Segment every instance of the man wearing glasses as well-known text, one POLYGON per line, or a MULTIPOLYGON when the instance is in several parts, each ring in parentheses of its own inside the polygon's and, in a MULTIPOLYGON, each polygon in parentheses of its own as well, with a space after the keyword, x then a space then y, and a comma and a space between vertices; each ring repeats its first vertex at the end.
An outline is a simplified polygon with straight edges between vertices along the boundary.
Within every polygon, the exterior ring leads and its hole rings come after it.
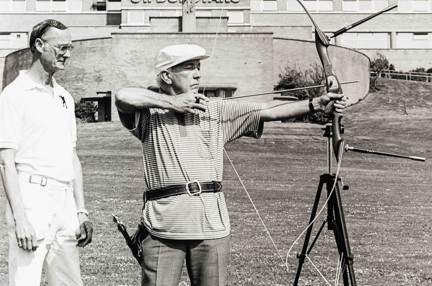
POLYGON ((55 20, 46 20, 33 27, 30 37, 30 48, 33 55, 30 69, 20 72, 19 76, 9 85, 4 90, 0 97, 0 171, 8 202, 6 214, 7 218, 9 242, 9 286, 40 286, 42 268, 50 285, 83 285, 80 272, 78 246, 83 247, 91 242, 93 229, 85 208, 81 165, 76 153, 76 127, 74 111, 74 101, 70 94, 56 82, 53 76, 56 71, 63 70, 73 48, 70 34, 66 26, 55 20))

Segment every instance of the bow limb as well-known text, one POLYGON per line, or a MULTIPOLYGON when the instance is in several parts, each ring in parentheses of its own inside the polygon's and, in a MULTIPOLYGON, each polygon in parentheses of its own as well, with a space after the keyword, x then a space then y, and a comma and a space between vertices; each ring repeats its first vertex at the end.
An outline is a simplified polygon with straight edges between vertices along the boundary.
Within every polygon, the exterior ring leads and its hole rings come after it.
MULTIPOLYGON (((343 94, 342 90, 341 85, 336 75, 328 54, 329 39, 322 31, 318 26, 314 20, 309 12, 301 1, 297 0, 307 14, 314 26, 315 30, 315 42, 317 51, 324 70, 326 87, 326 91, 339 94, 343 94)), ((336 156, 336 160, 339 161, 340 156, 343 150, 344 141, 341 137, 342 130, 341 125, 342 114, 337 112, 333 112, 332 117, 332 138, 333 150, 336 156)))
MULTIPOLYGON (((315 38, 316 48, 322 64, 324 70, 326 85, 326 91, 339 94, 343 93, 340 82, 335 74, 333 67, 328 54, 328 48, 329 44, 327 36, 317 27, 315 25, 315 38)), ((334 111, 332 115, 332 138, 333 150, 337 161, 339 161, 340 156, 343 149, 344 142, 341 136, 342 130, 341 120, 342 118, 342 114, 334 111)))

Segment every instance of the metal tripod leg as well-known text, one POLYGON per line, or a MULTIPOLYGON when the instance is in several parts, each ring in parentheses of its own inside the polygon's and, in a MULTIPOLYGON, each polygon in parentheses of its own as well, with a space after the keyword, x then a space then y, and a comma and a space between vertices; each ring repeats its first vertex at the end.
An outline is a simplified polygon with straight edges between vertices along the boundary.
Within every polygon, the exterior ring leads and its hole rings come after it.
MULTIPOLYGON (((344 260, 342 266, 344 285, 347 286, 356 286, 353 265, 353 260, 350 248, 343 210, 340 193, 339 182, 337 182, 335 189, 331 195, 327 205, 327 215, 328 229, 333 230, 339 254, 344 260)), ((309 227, 306 234, 301 254, 298 255, 299 263, 294 283, 294 286, 298 285, 298 283, 303 265, 306 257, 310 252, 322 230, 325 222, 318 232, 308 251, 309 242, 311 235, 315 217, 322 192, 323 185, 326 184, 327 192, 327 198, 330 194, 334 184, 335 178, 333 175, 328 174, 320 175, 320 180, 311 214, 309 222, 309 227)))
MULTIPOLYGON (((328 221, 329 229, 333 231, 338 249, 339 257, 343 258, 342 259, 342 265, 341 269, 343 272, 343 277, 344 285, 347 286, 351 285, 356 286, 356 283, 353 265, 353 257, 351 251, 350 246, 343 209, 341 197, 340 192, 339 181, 337 183, 328 204, 328 221)), ((334 183, 334 176, 330 176, 331 184, 327 184, 328 195, 330 194, 332 187, 334 183)))
POLYGON ((294 286, 298 285, 298 283, 303 265, 304 263, 308 248, 309 242, 311 236, 313 225, 313 221, 316 215, 316 214, 320 199, 324 183, 324 175, 321 175, 319 185, 316 194, 315 200, 312 209, 310 218, 309 223, 308 222, 309 227, 306 233, 305 239, 302 250, 301 254, 298 255, 299 261, 299 263, 294 283, 294 286))

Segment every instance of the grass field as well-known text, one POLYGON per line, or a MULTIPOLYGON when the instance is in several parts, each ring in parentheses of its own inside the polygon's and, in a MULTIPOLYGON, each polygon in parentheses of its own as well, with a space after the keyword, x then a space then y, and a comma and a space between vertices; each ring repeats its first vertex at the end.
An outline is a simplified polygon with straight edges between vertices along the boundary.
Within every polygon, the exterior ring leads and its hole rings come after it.
MULTIPOLYGON (((341 176, 350 189, 342 192, 343 203, 352 252, 354 256, 354 267, 358 285, 432 285, 432 178, 431 174, 432 140, 432 85, 420 85, 399 81, 382 81, 386 85, 377 93, 371 94, 364 100, 347 110, 343 119, 346 143, 355 147, 426 157, 426 162, 346 152, 342 161, 341 176)), ((224 175, 224 185, 232 223, 232 241, 228 285, 292 285, 297 267, 296 253, 301 251, 302 237, 288 259, 290 268, 287 273, 284 264, 287 251, 306 226, 315 195, 320 175, 327 172, 326 141, 320 126, 308 124, 274 123, 268 125, 261 140, 242 139, 227 145, 227 151, 249 192, 277 246, 276 250, 266 232, 227 160, 224 175)), ((143 181, 140 144, 116 122, 78 125, 79 141, 78 150, 85 176, 86 201, 95 227, 94 242, 81 251, 84 285, 106 286, 140 285, 140 270, 112 221, 111 214, 115 213, 128 225, 131 232, 139 221, 143 181)), ((337 252, 332 232, 325 230, 310 255, 328 281, 334 279, 337 262, 337 252)), ((0 285, 7 285, 7 244, 5 226, 0 228, 0 285)), ((300 285, 326 285, 309 263, 305 263, 300 285)), ((4 213, 5 197, 2 191, 0 197, 0 225, 5 225, 4 213)), ((317 221, 317 227, 325 218, 325 212, 317 221)), ((187 285, 185 276, 183 285, 187 285)))

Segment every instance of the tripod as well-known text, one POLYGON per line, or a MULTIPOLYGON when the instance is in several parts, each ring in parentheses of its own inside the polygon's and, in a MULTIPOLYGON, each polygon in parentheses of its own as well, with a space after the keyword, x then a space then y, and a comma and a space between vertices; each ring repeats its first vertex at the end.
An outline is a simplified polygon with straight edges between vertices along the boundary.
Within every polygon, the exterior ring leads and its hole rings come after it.
MULTIPOLYGON (((324 227, 327 222, 328 225, 328 229, 333 231, 335 237, 336 243, 341 261, 341 269, 343 277, 344 286, 355 286, 356 284, 353 265, 353 258, 350 247, 343 209, 341 198, 340 189, 341 179, 335 175, 331 174, 331 166, 332 152, 331 143, 332 127, 329 123, 325 128, 324 136, 328 138, 327 148, 329 173, 321 175, 309 222, 309 226, 305 236, 302 252, 298 255, 299 263, 294 283, 295 286, 298 284, 301 272, 305 259, 310 253, 324 227), (309 241, 311 237, 313 224, 316 219, 316 214, 324 185, 326 185, 327 193, 327 218, 323 223, 317 233, 315 238, 309 247, 309 241)), ((348 189, 348 186, 343 186, 344 191, 348 189)))

